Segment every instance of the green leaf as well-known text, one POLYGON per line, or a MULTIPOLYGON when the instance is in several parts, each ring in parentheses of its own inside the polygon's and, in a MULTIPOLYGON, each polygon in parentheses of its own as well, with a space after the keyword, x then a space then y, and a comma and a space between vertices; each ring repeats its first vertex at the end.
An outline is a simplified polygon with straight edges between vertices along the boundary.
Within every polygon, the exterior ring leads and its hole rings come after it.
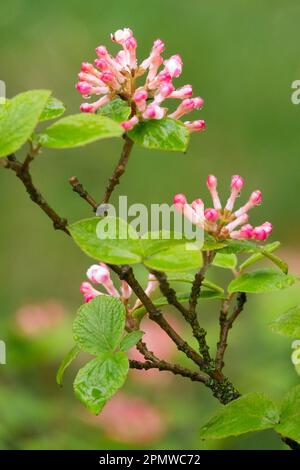
POLYGON ((245 273, 235 279, 229 284, 228 289, 229 292, 240 292, 259 293, 270 292, 286 288, 292 286, 297 280, 296 276, 288 275, 278 271, 271 269, 263 269, 245 273))
POLYGON ((115 219, 108 217, 104 218, 94 217, 96 218, 85 219, 70 225, 68 228, 73 239, 81 249, 89 256, 93 258, 107 263, 116 264, 132 264, 141 262, 142 258, 142 249, 136 233, 123 219, 115 219), (108 225, 107 239, 99 239, 97 235, 97 227, 100 222, 108 225), (122 232, 125 238, 119 239, 122 232), (116 228, 116 232, 114 234, 114 228, 116 228), (126 237, 128 233, 128 239, 126 237))
POLYGON ((0 105, 0 157, 8 156, 18 150, 31 136, 37 124, 51 92, 47 90, 34 90, 18 94, 10 100, 6 100, 5 104, 0 105))
POLYGON ((204 235, 204 243, 202 249, 202 251, 218 250, 227 246, 227 240, 220 241, 211 236, 206 233, 204 235))
POLYGON ((98 114, 101 115, 105 116, 115 121, 120 123, 127 120, 128 119, 131 112, 131 108, 129 107, 125 101, 119 98, 110 101, 105 105, 99 109, 98 114))
POLYGON ((290 309, 279 317, 269 325, 273 332, 275 332, 285 336, 296 338, 300 338, 300 306, 297 306, 290 309))
POLYGON ((120 350, 125 352, 137 344, 144 334, 144 332, 139 330, 137 330, 129 333, 123 338, 120 344, 120 350))
POLYGON ((300 443, 300 385, 298 385, 291 389, 285 396, 281 405, 280 418, 280 422, 275 428, 275 430, 284 436, 294 440, 300 443))
MULTIPOLYGON (((191 249, 191 244, 182 239, 175 239, 174 234, 170 232, 168 239, 155 239, 147 238, 148 234, 139 239, 135 230, 122 219, 113 218, 108 216, 103 218, 98 217, 82 220, 71 225, 68 228, 74 240, 85 253, 93 258, 107 263, 116 264, 132 264, 144 262, 146 266, 159 270, 178 270, 198 268, 202 265, 202 255, 199 249, 191 249), (100 239, 97 235, 101 235, 100 239)), ((192 247, 195 248, 194 243, 192 247)))
POLYGON ((221 248, 220 252, 222 253, 231 254, 231 253, 236 254, 246 252, 257 252, 259 248, 254 242, 247 240, 226 240, 226 246, 222 248, 221 248))
MULTIPOLYGON (((259 252, 254 254, 247 259, 240 265, 239 270, 241 271, 258 261, 264 258, 264 254, 261 252, 259 252)), ((279 243, 278 241, 273 243, 265 245, 264 250, 264 252, 268 252, 270 253, 276 250, 280 245, 280 241, 279 243)))
POLYGON ((62 382, 64 373, 67 368, 75 359, 79 353, 80 349, 76 344, 66 355, 62 361, 56 375, 56 381, 58 385, 62 386, 62 382))
POLYGON ((188 249, 185 243, 177 246, 172 246, 169 248, 155 253, 151 256, 146 257, 143 262, 148 267, 155 270, 162 271, 181 271, 187 269, 195 269, 201 267, 203 263, 201 250, 188 249))
POLYGON ((122 387, 128 374, 129 366, 128 359, 123 351, 112 354, 103 354, 91 361, 87 363, 84 367, 79 370, 74 382, 74 392, 77 397, 89 410, 95 414, 98 414, 102 409, 106 402, 115 394, 118 389, 122 387))
POLYGON ((233 436, 237 436, 249 432, 258 431, 274 427, 279 421, 279 412, 275 403, 263 394, 259 393, 250 393, 231 402, 225 406, 200 429, 200 437, 204 439, 221 439, 233 436))
POLYGON ((276 265, 286 274, 288 273, 288 267, 287 263, 282 260, 282 259, 266 250, 262 249, 261 250, 261 254, 262 252, 263 256, 269 259, 276 265))
POLYGON ((37 135, 38 140, 44 147, 55 148, 72 148, 84 145, 102 139, 112 137, 118 137, 122 135, 123 131, 120 125, 114 121, 106 117, 88 113, 83 113, 65 117, 56 122, 37 135))
POLYGON ((89 302, 82 305, 79 310, 73 324, 73 330, 74 338, 79 347, 85 351, 97 355, 103 352, 112 352, 119 345, 125 326, 125 319, 126 315, 124 306, 120 300, 115 297, 107 295, 99 295, 89 302))
POLYGON ((129 133, 130 138, 136 143, 146 148, 170 151, 186 151, 189 141, 189 131, 185 125, 181 122, 170 118, 162 118, 164 119, 157 120, 153 119, 142 122, 136 125, 129 133))
POLYGON ((39 119, 40 122, 57 118, 62 115, 65 111, 66 109, 63 103, 58 99, 54 97, 50 96, 47 101, 44 109, 39 119))
POLYGON ((224 268, 229 269, 235 269, 235 268, 237 264, 237 258, 235 254, 234 254, 217 253, 215 256, 212 264, 215 266, 224 268))

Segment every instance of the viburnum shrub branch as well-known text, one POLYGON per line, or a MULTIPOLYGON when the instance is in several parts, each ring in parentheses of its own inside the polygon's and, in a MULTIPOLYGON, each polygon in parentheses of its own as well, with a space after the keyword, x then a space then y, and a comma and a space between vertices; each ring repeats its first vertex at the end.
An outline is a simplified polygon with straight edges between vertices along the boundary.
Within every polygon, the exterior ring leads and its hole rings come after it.
MULTIPOLYGON (((272 427, 290 448, 299 450, 300 436, 294 409, 300 401, 300 388, 291 389, 280 407, 263 394, 250 393, 243 396, 223 373, 224 361, 230 330, 244 309, 248 292, 267 292, 291 286, 298 279, 287 273, 287 265, 273 253, 280 243, 261 245, 272 232, 272 223, 265 222, 255 227, 249 224, 248 212, 263 201, 260 189, 253 191, 244 205, 236 209, 235 203, 244 185, 244 179, 238 175, 232 176, 229 196, 224 206, 218 193, 217 178, 213 175, 208 176, 206 183, 212 199, 212 207, 206 207, 199 197, 189 204, 185 195, 181 193, 175 194, 173 202, 178 212, 205 234, 202 246, 195 239, 194 251, 182 250, 187 240, 177 241, 170 236, 169 246, 164 239, 163 249, 152 239, 133 237, 125 247, 125 258, 119 238, 101 241, 96 234, 96 227, 100 220, 108 221, 107 216, 90 218, 70 224, 51 207, 34 183, 30 171, 31 165, 44 148, 71 148, 109 137, 123 137, 123 145, 119 161, 107 184, 101 201, 97 201, 74 175, 68 180, 72 188, 96 213, 100 203, 108 203, 125 170, 134 144, 157 150, 187 151, 190 134, 205 130, 204 120, 180 121, 188 113, 202 108, 203 98, 194 97, 191 84, 175 89, 174 81, 181 74, 183 63, 178 53, 163 60, 164 42, 159 39, 155 40, 148 57, 138 64, 136 54, 137 42, 129 28, 113 33, 111 40, 122 47, 116 56, 112 56, 103 45, 97 47, 94 64, 83 62, 76 88, 86 100, 81 106, 81 113, 64 117, 42 130, 36 129, 39 122, 58 118, 65 110, 64 105, 46 90, 37 90, 17 95, 0 108, 0 164, 15 173, 34 203, 38 205, 53 223, 54 228, 70 235, 84 252, 96 260, 86 271, 87 279, 79 286, 85 300, 74 321, 73 329, 75 345, 63 361, 57 375, 57 380, 60 385, 64 371, 80 351, 86 351, 96 357, 78 371, 74 383, 75 394, 93 413, 99 413, 106 402, 124 383, 128 369, 167 371, 205 385, 224 406, 219 414, 200 429, 202 438, 220 438, 272 427), (145 316, 157 324, 190 362, 189 366, 169 362, 150 349, 143 337, 143 320, 145 316), (208 343, 199 310, 203 313, 202 298, 218 303, 219 317, 219 338, 214 353, 208 343), (164 305, 169 305, 178 311, 188 325, 193 336, 192 342, 174 328, 164 315, 164 305), (209 280, 209 272, 217 266, 231 270, 233 278, 225 290, 209 280), (128 262, 128 254, 133 263, 142 262, 149 271, 145 288, 136 278, 133 267, 128 262), (263 257, 274 264, 276 269, 244 271, 263 257), (30 150, 22 163, 17 159, 16 152, 28 141, 30 150), (142 361, 127 357, 126 352, 135 346, 142 356, 142 361), (177 281, 189 284, 189 291, 183 292, 175 288, 177 281), (239 264, 237 255, 245 253, 248 259, 239 264), (141 243, 145 246, 147 256, 141 255, 141 243), (163 297, 157 299, 152 295, 160 290, 163 297), (111 276, 112 271, 119 279, 118 285, 111 276), (159 258, 160 252, 169 256, 159 258)), ((283 320, 278 319, 276 329, 287 332, 286 315, 283 320)), ((297 310, 287 313, 288 317, 297 314, 297 310)), ((296 325, 293 316, 290 324, 296 325)))

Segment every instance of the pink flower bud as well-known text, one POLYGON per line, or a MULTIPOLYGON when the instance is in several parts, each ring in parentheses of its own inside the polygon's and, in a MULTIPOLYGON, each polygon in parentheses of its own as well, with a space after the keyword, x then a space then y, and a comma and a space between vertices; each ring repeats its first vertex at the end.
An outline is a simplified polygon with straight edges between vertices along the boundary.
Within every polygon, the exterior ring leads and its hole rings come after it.
POLYGON ((131 50, 135 50, 137 47, 137 42, 135 38, 133 37, 128 37, 130 38, 126 39, 124 44, 125 44, 126 49, 131 50))
POLYGON ((80 110, 83 112, 92 112, 94 111, 94 107, 93 104, 89 103, 82 103, 80 107, 80 110))
MULTIPOLYGON (((148 283, 145 290, 145 294, 149 297, 157 288, 159 286, 159 282, 157 281, 155 276, 153 274, 149 274, 148 279, 148 283)), ((134 305, 132 310, 134 310, 141 306, 142 304, 139 298, 137 300, 134 305)))
POLYGON ((217 178, 213 175, 209 175, 207 178, 207 186, 210 191, 213 190, 215 190, 217 187, 217 178))
POLYGON ((124 121, 121 124, 121 125, 125 131, 129 131, 131 129, 137 124, 139 120, 137 116, 133 116, 130 120, 124 121))
POLYGON ((161 84, 164 83, 170 83, 172 80, 172 78, 168 71, 164 70, 159 73, 155 78, 152 78, 153 75, 156 74, 156 70, 159 66, 158 62, 152 69, 150 66, 150 71, 148 77, 147 76, 148 87, 151 91, 152 90, 156 88, 161 84))
POLYGON ((103 72, 109 70, 109 65, 106 59, 102 58, 98 58, 100 59, 95 59, 94 63, 97 68, 103 72))
POLYGON ((247 225, 243 225, 240 230, 241 235, 245 238, 251 238, 252 236, 253 230, 253 226, 249 224, 245 224, 247 225))
POLYGON ((93 265, 89 268, 87 272, 87 276, 91 282, 103 285, 103 286, 111 296, 119 297, 119 294, 114 285, 110 277, 110 273, 108 268, 104 263, 100 263, 100 265, 93 265))
POLYGON ((253 205, 257 205, 261 204, 262 199, 262 195, 261 191, 257 190, 253 192, 250 197, 250 201, 251 201, 253 205))
POLYGON ((130 298, 132 294, 132 290, 128 283, 126 281, 122 280, 121 283, 121 287, 122 297, 127 300, 130 298))
POLYGON ((102 97, 97 101, 93 103, 84 103, 80 106, 80 110, 83 112, 94 112, 102 106, 103 106, 109 102, 110 100, 109 96, 107 95, 106 95, 102 97))
POLYGON ((110 279, 110 274, 109 270, 106 265, 102 265, 94 264, 87 270, 86 274, 89 280, 94 283, 98 284, 102 284, 107 283, 110 279))
POLYGON ((83 282, 80 287, 80 290, 84 297, 86 303, 87 302, 88 302, 97 296, 102 295, 102 293, 97 290, 88 282, 83 282))
POLYGON ((146 119, 162 119, 165 115, 165 109, 154 103, 153 103, 148 106, 143 114, 143 118, 146 119))
POLYGON ((156 290, 159 285, 159 283, 156 278, 153 274, 149 274, 148 278, 148 282, 147 286, 145 290, 145 292, 148 297, 156 290))
POLYGON ((181 102, 176 110, 171 114, 168 116, 174 119, 178 119, 185 114, 186 114, 190 112, 195 109, 199 109, 202 106, 203 102, 202 98, 199 97, 190 99, 189 98, 185 99, 181 102))
POLYGON ((184 206, 187 202, 186 198, 184 194, 179 193, 174 196, 173 201, 174 205, 178 207, 179 208, 184 206))
POLYGON ((211 194, 212 199, 214 207, 217 211, 221 210, 222 208, 220 200, 218 194, 216 187, 217 189, 217 178, 213 175, 208 175, 206 183, 208 188, 211 194))
POLYGON ((114 82, 115 78, 112 72, 108 71, 105 72, 101 74, 101 79, 104 83, 108 84, 112 84, 114 82))
POLYGON ((164 50, 165 46, 163 41, 160 39, 158 39, 154 41, 153 46, 153 52, 154 50, 156 54, 161 54, 164 50))
POLYGON ((238 217, 244 213, 248 212, 248 211, 256 205, 258 205, 261 203, 262 199, 262 195, 260 191, 259 190, 255 190, 251 195, 248 202, 243 206, 235 212, 236 217, 238 217))
POLYGON ((83 72, 87 72, 87 73, 92 71, 93 67, 93 65, 87 62, 83 62, 81 65, 81 71, 83 72))
POLYGON ((181 58, 179 54, 171 56, 168 60, 167 59, 164 63, 165 67, 165 70, 167 70, 173 79, 177 77, 181 74, 182 70, 182 67, 183 63, 181 58))
POLYGON ((117 30, 114 34, 111 34, 111 39, 112 41, 122 45, 125 41, 132 37, 133 35, 132 31, 128 28, 124 28, 124 29, 117 30))
POLYGON ((270 222, 267 222, 263 223, 261 227, 266 231, 267 235, 271 234, 273 230, 273 227, 271 223, 270 222))
POLYGON ((198 109, 202 108, 203 104, 204 104, 204 100, 200 97, 194 97, 196 98, 192 98, 191 100, 193 104, 193 109, 198 109))
POLYGON ((231 194, 226 204, 225 209, 226 210, 230 212, 233 210, 234 205, 235 201, 238 196, 240 191, 242 188, 244 184, 244 180, 241 176, 237 175, 233 175, 231 181, 231 194))
POLYGON ((154 98, 155 102, 159 104, 163 101, 168 97, 169 97, 174 89, 174 85, 173 87, 172 83, 164 83, 159 89, 157 94, 156 94, 154 98))
POLYGON ((241 176, 237 175, 233 175, 231 181, 231 189, 236 189, 234 190, 240 191, 242 188, 244 184, 244 180, 241 176))
POLYGON ((254 238, 256 240, 262 241, 266 239, 268 235, 266 230, 261 226, 259 227, 255 227, 253 230, 252 234, 252 238, 254 238))
POLYGON ((196 120, 194 121, 186 121, 184 122, 185 126, 189 129, 190 133, 196 132, 200 132, 206 129, 206 124, 204 120, 196 120))
POLYGON ((102 46, 97 47, 96 50, 96 54, 97 54, 99 58, 104 58, 108 55, 108 51, 107 51, 106 47, 101 45, 102 46))
POLYGON ((148 97, 148 92, 143 88, 138 88, 134 94, 133 99, 136 104, 138 111, 142 113, 144 112, 147 106, 147 101, 146 101, 148 97))
POLYGON ((219 212, 212 208, 209 208, 205 210, 204 213, 206 220, 213 223, 217 221, 219 217, 219 212))
POLYGON ((83 95, 88 95, 90 94, 92 89, 91 85, 85 82, 80 82, 76 84, 76 87, 80 94, 81 93, 83 95))
POLYGON ((192 87, 191 85, 185 85, 177 90, 173 91, 171 95, 170 96, 171 98, 184 99, 189 98, 191 97, 193 92, 192 87))
POLYGON ((135 102, 136 103, 140 103, 138 102, 143 101, 147 100, 148 96, 148 94, 146 90, 144 89, 138 89, 134 94, 133 99, 135 102))

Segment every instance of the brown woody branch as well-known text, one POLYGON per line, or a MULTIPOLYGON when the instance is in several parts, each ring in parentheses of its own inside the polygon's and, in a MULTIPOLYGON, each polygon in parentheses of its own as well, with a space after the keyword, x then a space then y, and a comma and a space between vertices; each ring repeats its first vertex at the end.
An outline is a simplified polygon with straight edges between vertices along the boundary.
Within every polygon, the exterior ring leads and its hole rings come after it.
POLYGON ((233 313, 228 317, 229 306, 230 304, 228 299, 223 301, 219 319, 220 327, 220 332, 219 341, 217 345, 217 351, 215 361, 217 371, 221 371, 224 366, 224 357, 227 346, 227 341, 229 332, 232 327, 234 322, 239 315, 243 310, 243 308, 247 300, 246 295, 244 292, 238 294, 237 299, 237 304, 233 311, 233 313))
POLYGON ((144 362, 133 360, 129 361, 131 368, 142 370, 157 369, 161 371, 167 371, 171 372, 176 375, 180 375, 188 378, 193 381, 201 382, 207 385, 209 381, 209 377, 205 374, 198 372, 190 370, 178 364, 172 364, 168 362, 162 360, 157 362, 153 362, 148 360, 144 362))
POLYGON ((74 192, 75 192, 89 204, 95 212, 96 212, 98 205, 94 198, 92 197, 79 181, 77 177, 75 176, 74 176, 69 179, 69 182, 72 187, 74 192))
POLYGON ((197 314, 188 310, 178 301, 175 290, 171 287, 167 279, 167 276, 162 272, 152 270, 151 272, 154 274, 159 283, 161 292, 166 298, 169 304, 175 307, 183 316, 187 323, 191 326, 193 334, 199 345, 199 350, 204 360, 203 369, 204 371, 207 365, 210 370, 211 368, 211 359, 208 346, 205 338, 206 332, 200 325, 197 318, 197 314))
POLYGON ((158 324, 163 329, 176 345, 177 349, 181 351, 195 363, 199 366, 203 366, 203 359, 187 342, 183 340, 167 321, 151 300, 146 294, 136 279, 130 266, 122 266, 110 265, 111 269, 118 275, 121 280, 125 280, 129 285, 140 300, 148 312, 149 318, 158 324))

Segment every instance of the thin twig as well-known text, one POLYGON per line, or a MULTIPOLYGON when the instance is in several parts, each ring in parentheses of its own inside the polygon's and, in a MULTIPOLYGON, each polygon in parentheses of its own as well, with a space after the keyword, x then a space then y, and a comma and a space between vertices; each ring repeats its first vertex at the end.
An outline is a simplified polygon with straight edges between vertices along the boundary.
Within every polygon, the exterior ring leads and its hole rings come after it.
POLYGON ((108 203, 113 192, 115 188, 115 186, 119 184, 120 177, 122 176, 125 171, 130 155, 133 146, 133 142, 126 134, 124 138, 124 143, 122 151, 121 156, 112 176, 110 178, 107 186, 102 200, 102 204, 108 203))
POLYGON ((169 371, 176 375, 180 375, 184 377, 190 378, 190 380, 194 381, 201 382, 207 385, 209 380, 209 376, 200 372, 192 371, 178 364, 172 364, 165 361, 161 361, 154 363, 151 361, 142 362, 135 360, 129 360, 130 367, 141 370, 157 369, 161 371, 169 371))
POLYGON ((83 186, 75 175, 69 179, 69 182, 73 189, 73 191, 77 193, 82 198, 93 208, 94 212, 97 210, 98 205, 97 203, 94 199, 83 186))
POLYGON ((140 300, 148 312, 149 318, 158 324, 163 329, 176 345, 178 349, 183 352, 195 363, 199 366, 203 366, 203 359, 187 342, 183 340, 166 320, 160 311, 156 307, 151 300, 145 293, 143 289, 134 276, 132 268, 126 265, 121 267, 114 265, 110 265, 111 269, 118 274, 119 278, 126 281, 140 300))
POLYGON ((220 332, 219 341, 217 345, 217 351, 215 361, 217 371, 221 371, 224 366, 224 357, 227 346, 227 341, 230 328, 231 329, 234 322, 239 315, 243 310, 243 308, 247 300, 246 295, 244 292, 238 294, 237 299, 237 304, 232 313, 228 318, 228 314, 230 303, 231 302, 227 299, 222 302, 222 306, 219 319, 220 327, 220 332))
MULTIPOLYGON (((204 361, 210 370, 212 368, 211 363, 211 359, 208 346, 205 338, 206 332, 200 325, 198 321, 197 316, 195 312, 191 312, 187 309, 178 301, 175 290, 171 287, 168 281, 165 273, 157 271, 150 271, 154 274, 159 283, 161 292, 166 298, 169 304, 174 306, 183 316, 187 323, 191 326, 193 334, 199 345, 199 349, 200 353, 203 357, 204 361)), ((205 365, 203 365, 203 370, 205 370, 205 365)))

